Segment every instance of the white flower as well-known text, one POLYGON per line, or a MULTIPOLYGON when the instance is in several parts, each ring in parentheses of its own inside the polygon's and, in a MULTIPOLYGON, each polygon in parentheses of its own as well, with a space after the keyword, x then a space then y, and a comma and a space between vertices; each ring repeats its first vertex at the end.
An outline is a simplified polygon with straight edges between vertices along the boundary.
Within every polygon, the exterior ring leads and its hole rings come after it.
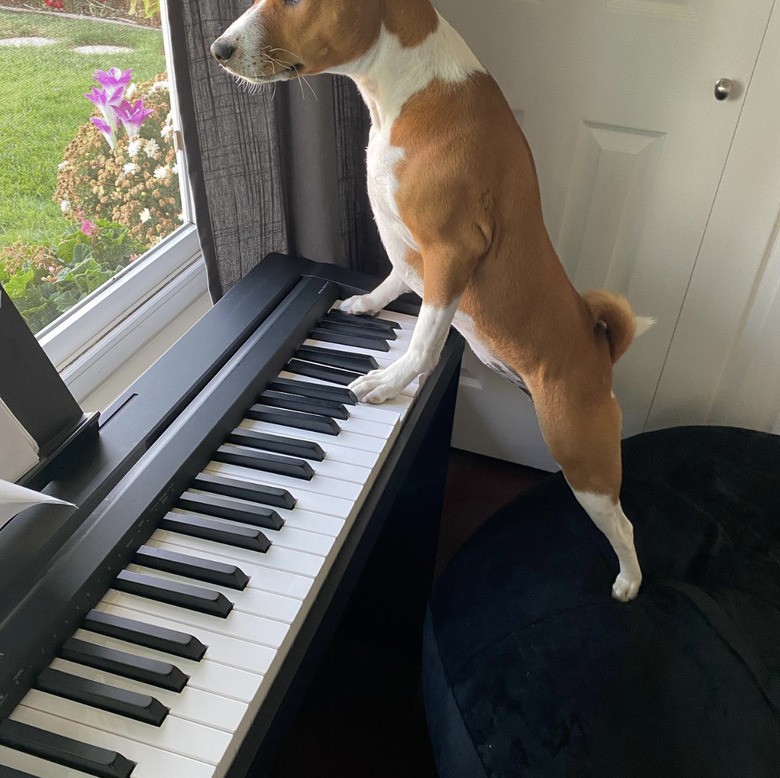
POLYGON ((128 155, 131 157, 135 157, 139 154, 141 147, 141 140, 136 138, 130 141, 128 145, 128 155))
POLYGON ((138 164, 130 162, 124 165, 123 170, 126 175, 131 175, 138 171, 138 164))
POLYGON ((149 210, 150 209, 146 208, 141 212, 140 217, 141 224, 142 223, 144 223, 151 219, 151 215, 149 210))
POLYGON ((180 222, 184 223, 185 219, 183 212, 178 215, 178 217, 180 222))
POLYGON ((126 88, 125 93, 125 97, 129 98, 130 97, 135 93, 136 89, 137 88, 135 83, 132 83, 126 88))
POLYGON ((161 132, 161 136, 165 138, 166 138, 173 133, 173 129, 172 125, 168 124, 166 124, 162 127, 161 132))
POLYGON ((154 173, 154 177, 159 180, 159 179, 163 179, 167 177, 170 171, 165 167, 160 166, 155 169, 154 173))
POLYGON ((147 139, 143 145, 144 151, 148 157, 154 159, 156 154, 159 152, 159 147, 155 139, 147 139))
POLYGON ((173 174, 178 176, 179 171, 178 164, 177 162, 172 165, 171 170, 173 174))
POLYGON ((169 82, 166 80, 163 81, 155 82, 151 89, 152 92, 163 90, 169 88, 169 82))
POLYGON ((62 200, 60 204, 61 210, 63 214, 68 212, 69 211, 71 206, 69 201, 65 200, 62 200))
POLYGON ((65 160, 57 165, 59 170, 63 170, 65 168, 69 165, 69 160, 65 160))

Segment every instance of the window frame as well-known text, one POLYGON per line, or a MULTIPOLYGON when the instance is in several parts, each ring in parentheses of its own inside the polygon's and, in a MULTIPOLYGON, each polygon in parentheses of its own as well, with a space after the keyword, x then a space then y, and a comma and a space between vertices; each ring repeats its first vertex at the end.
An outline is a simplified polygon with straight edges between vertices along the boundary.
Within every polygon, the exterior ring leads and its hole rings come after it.
MULTIPOLYGON (((194 219, 194 210, 182 144, 176 140, 176 157, 179 173, 183 220, 182 226, 37 334, 39 342, 78 400, 82 400, 98 387, 110 374, 109 366, 118 367, 207 291, 206 274, 194 219)), ((161 17, 175 139, 181 139, 179 103, 175 88, 171 33, 166 1, 161 1, 161 17)))

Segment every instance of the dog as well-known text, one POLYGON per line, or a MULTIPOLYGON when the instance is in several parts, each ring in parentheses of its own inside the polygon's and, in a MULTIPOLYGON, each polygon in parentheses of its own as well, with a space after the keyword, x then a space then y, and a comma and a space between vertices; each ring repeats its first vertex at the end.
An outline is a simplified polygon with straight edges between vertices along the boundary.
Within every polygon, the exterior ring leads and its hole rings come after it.
POLYGON ((533 157, 523 133, 498 86, 461 37, 427 0, 258 0, 212 44, 211 52, 224 69, 250 83, 263 84, 327 72, 352 77, 369 109, 372 122, 367 150, 368 192, 379 233, 392 264, 391 274, 369 294, 351 297, 339 306, 348 313, 374 315, 401 294, 413 290, 423 301, 407 353, 391 365, 358 378, 349 388, 362 400, 379 404, 398 395, 414 378, 432 372, 452 324, 462 333, 480 360, 531 394, 544 438, 580 505, 608 539, 619 560, 619 572, 611 590, 614 598, 627 602, 636 596, 643 578, 633 542, 633 528, 620 506, 622 411, 612 392, 612 365, 652 320, 635 316, 625 298, 604 290, 580 294, 572 286, 556 254, 543 222, 539 188, 533 157))

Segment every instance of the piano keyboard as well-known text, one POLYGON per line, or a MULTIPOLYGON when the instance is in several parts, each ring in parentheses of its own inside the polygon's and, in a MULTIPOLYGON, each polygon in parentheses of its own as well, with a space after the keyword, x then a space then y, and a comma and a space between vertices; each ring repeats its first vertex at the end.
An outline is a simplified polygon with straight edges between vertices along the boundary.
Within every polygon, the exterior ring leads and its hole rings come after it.
POLYGON ((386 366, 406 352, 415 321, 411 315, 382 313, 375 319, 363 319, 332 310, 323 317, 281 372, 271 381, 156 527, 129 563, 0 728, 0 777, 81 778, 88 775, 115 778, 216 778, 225 775, 290 644, 312 604, 379 471, 421 386, 417 380, 395 400, 378 406, 357 403, 346 384, 370 370, 386 366))

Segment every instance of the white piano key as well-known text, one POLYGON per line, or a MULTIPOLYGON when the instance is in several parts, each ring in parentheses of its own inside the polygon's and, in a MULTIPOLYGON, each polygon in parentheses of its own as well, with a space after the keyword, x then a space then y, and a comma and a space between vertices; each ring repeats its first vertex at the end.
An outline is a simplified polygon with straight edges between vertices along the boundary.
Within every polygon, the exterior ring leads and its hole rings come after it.
POLYGON ((250 723, 249 708, 246 703, 195 688, 189 684, 180 692, 167 690, 56 657, 51 664, 51 668, 75 676, 139 694, 153 696, 170 709, 170 714, 183 719, 225 731, 236 736, 243 735, 250 723))
POLYGON ((230 559, 235 560, 236 565, 245 560, 267 568, 313 578, 317 576, 322 566, 323 557, 297 552, 284 548, 272 546, 264 554, 254 551, 189 536, 182 533, 174 533, 167 530, 158 530, 167 541, 173 544, 192 549, 202 548, 221 555, 228 554, 230 559))
MULTIPOLYGON (((375 352, 350 346, 344 346, 340 344, 331 344, 311 339, 307 339, 303 345, 317 347, 332 346, 347 353, 360 353, 375 356, 378 365, 378 369, 384 369, 390 366, 402 356, 404 352, 395 351, 391 349, 391 352, 375 352)), ((421 383, 420 377, 414 379, 400 392, 400 396, 405 396, 410 398, 414 398, 419 390, 421 383)), ((337 384, 328 381, 321 381, 324 385, 333 386, 341 386, 337 384)), ((365 405, 371 405, 368 403, 362 403, 365 405)), ((284 374, 286 377, 287 371, 284 374)))
MULTIPOLYGON (((356 485, 346 482, 329 481, 328 492, 340 492, 346 496, 341 497, 330 494, 319 492, 311 486, 316 477, 310 482, 300 482, 308 485, 308 489, 293 485, 289 482, 296 480, 281 476, 274 476, 240 466, 210 461, 204 469, 205 473, 234 477, 247 482, 278 487, 286 489, 297 499, 297 506, 303 510, 330 515, 343 519, 350 515, 356 498, 356 485)), ((322 485, 324 481, 318 481, 315 485, 322 485)), ((176 508, 177 513, 182 509, 176 508)))
MULTIPOLYGON (((286 525, 279 531, 263 528, 262 532, 272 542, 273 546, 313 555, 324 556, 328 553, 332 544, 332 536, 300 529, 286 525)), ((173 512, 180 516, 190 516, 202 518, 211 518, 229 528, 239 526, 245 527, 250 525, 241 522, 213 517, 207 517, 201 514, 176 508, 173 512)))
MULTIPOLYGON (((350 432, 369 437, 375 437, 383 440, 387 440, 392 436, 399 417, 395 414, 392 418, 392 423, 381 423, 378 421, 369 421, 361 418, 351 417, 348 419, 337 419, 335 420, 343 432, 350 432)), ((265 406, 262 401, 258 401, 257 407, 270 411, 278 410, 270 406, 265 406)), ((302 412, 290 410, 289 413, 303 416, 302 412)), ((341 433, 337 436, 328 436, 332 438, 338 438, 341 433)))
POLYGON ((93 731, 101 731, 133 740, 161 750, 218 766, 232 750, 232 739, 230 733, 176 717, 169 714, 160 726, 156 726, 38 690, 32 688, 22 700, 19 706, 77 722, 93 731))
POLYGON ((126 569, 131 572, 153 575, 158 578, 179 583, 201 586, 210 590, 220 592, 234 604, 234 610, 277 620, 289 624, 294 620, 300 607, 301 601, 260 590, 247 587, 243 590, 238 590, 218 585, 208 582, 201 582, 185 576, 170 573, 135 564, 129 564, 126 569))
POLYGON ((375 439, 369 438, 371 449, 367 446, 359 436, 355 436, 343 432, 337 437, 330 436, 303 430, 298 434, 289 429, 254 420, 244 419, 239 425, 240 429, 255 430, 293 439, 310 441, 318 443, 325 453, 325 459, 342 462, 372 469, 376 464, 379 451, 382 447, 377 446, 375 439))
MULTIPOLYGON (((335 536, 340 532, 344 524, 344 519, 320 513, 304 511, 297 505, 292 509, 286 509, 273 506, 262 506, 272 508, 285 520, 286 526, 296 527, 321 534, 335 536)), ((257 507, 258 503, 240 498, 230 498, 234 503, 257 507)), ((192 489, 185 493, 200 494, 211 494, 203 490, 192 489)), ((372 476, 369 470, 361 484, 369 480, 372 476)), ((212 518, 220 518, 215 516, 212 518)))
POLYGON ((86 773, 3 746, 0 746, 0 765, 6 767, 18 770, 40 778, 91 778, 86 773))
MULTIPOLYGON (((86 642, 131 653, 139 656, 173 663, 189 676, 187 686, 249 704, 261 693, 264 676, 276 653, 266 647, 233 638, 196 629, 192 631, 209 647, 205 657, 199 661, 186 659, 110 637, 77 629, 75 637, 86 642)), ((99 610, 161 626, 171 626, 166 619, 101 602, 98 606, 99 610)))
MULTIPOLYGON (((401 394, 396 397, 381 404, 362 403, 346 406, 350 412, 358 408, 368 412, 376 410, 387 411, 398 414, 402 419, 414 401, 414 398, 406 394, 401 394)), ((279 378, 289 379, 312 384, 332 387, 337 385, 331 382, 327 382, 314 378, 284 371, 279 374, 279 378)))
POLYGON ((402 416, 401 412, 389 408, 384 404, 357 403, 359 404, 347 407, 350 417, 394 426, 402 416))
POLYGON ((410 338, 402 336, 394 341, 387 341, 389 351, 381 351, 358 346, 327 341, 322 341, 313 334, 302 343, 303 347, 329 348, 338 351, 343 351, 347 353, 364 355, 373 357, 379 364, 392 362, 404 355, 409 348, 410 338))
POLYGON ((225 773, 222 768, 192 759, 114 734, 94 729, 79 722, 69 720, 24 706, 19 706, 10 714, 11 719, 88 744, 116 751, 137 763, 131 778, 161 778, 161 776, 174 776, 178 778, 219 778, 225 773))
POLYGON ((233 610, 226 618, 222 618, 171 605, 113 589, 109 589, 102 602, 129 608, 147 614, 169 619, 173 623, 182 624, 194 628, 206 630, 278 649, 287 634, 289 626, 277 621, 233 610))
MULTIPOLYGON (((208 463, 205 470, 209 472, 218 465, 223 468, 238 468, 242 474, 253 474, 252 480, 269 485, 286 489, 296 496, 298 491, 312 492, 318 495, 335 497, 353 502, 360 490, 360 485, 350 481, 339 480, 316 472, 310 480, 296 478, 260 470, 242 465, 218 462, 213 460, 208 463)), ((236 448, 231 445, 224 448, 236 448)), ((240 475, 241 480, 248 480, 240 475)))
POLYGON ((258 560, 249 561, 245 559, 240 561, 231 554, 231 547, 214 544, 177 533, 170 533, 164 530, 158 530, 147 540, 146 545, 170 551, 189 554, 214 561, 235 564, 250 577, 248 587, 285 595, 300 600, 305 598, 312 586, 313 579, 261 566, 258 560), (214 550, 215 545, 219 545, 219 551, 214 550))

